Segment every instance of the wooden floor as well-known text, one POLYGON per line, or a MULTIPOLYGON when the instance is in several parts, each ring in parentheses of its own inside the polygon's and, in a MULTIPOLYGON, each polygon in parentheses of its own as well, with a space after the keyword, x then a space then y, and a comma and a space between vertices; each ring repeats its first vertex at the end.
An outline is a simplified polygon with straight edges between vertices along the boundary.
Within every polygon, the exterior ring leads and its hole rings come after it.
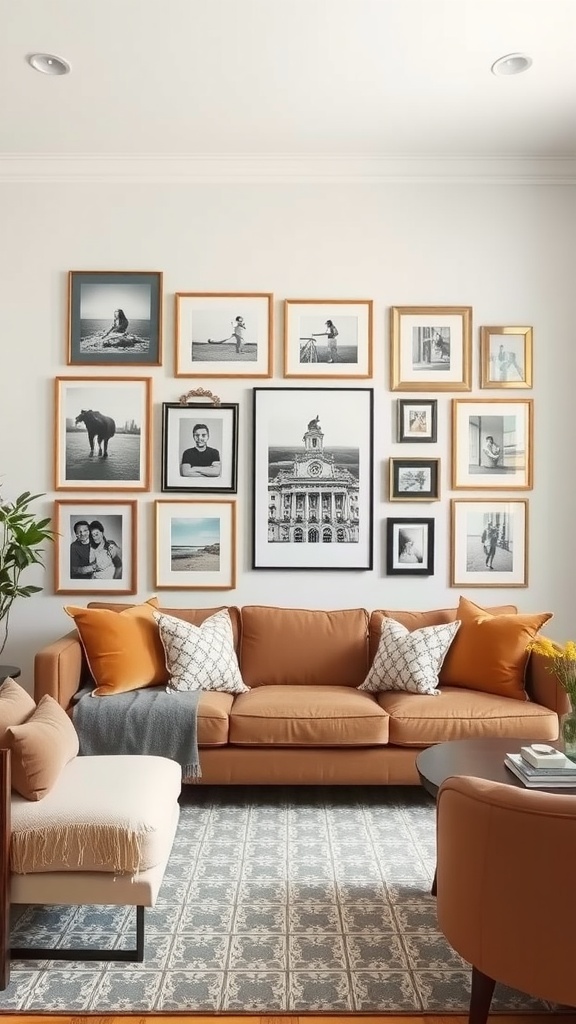
MULTIPOLYGON (((351 1015, 347 1014, 337 1015, 306 1014, 301 1016, 288 1014, 271 1016, 214 1014, 156 1014, 104 1015, 93 1013, 77 1015, 27 1014, 6 1015, 0 1011, 0 1024, 47 1024, 48 1019, 53 1024, 88 1024, 92 1021, 102 1024, 186 1024, 187 1020, 195 1024, 211 1024, 215 1019, 223 1018, 223 1024, 385 1024, 451 1024, 467 1024, 468 1017, 461 1015, 351 1015)), ((576 1012, 559 1014, 490 1014, 489 1024, 576 1024, 576 1012)))

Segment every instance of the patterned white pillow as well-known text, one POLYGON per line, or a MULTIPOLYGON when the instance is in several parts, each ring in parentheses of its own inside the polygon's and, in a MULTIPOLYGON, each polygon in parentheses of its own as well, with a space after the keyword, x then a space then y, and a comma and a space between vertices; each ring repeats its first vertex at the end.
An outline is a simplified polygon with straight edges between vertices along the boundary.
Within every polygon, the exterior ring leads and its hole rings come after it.
POLYGON ((366 680, 359 686, 360 690, 379 692, 392 690, 434 695, 439 695, 441 691, 437 687, 439 673, 445 657, 460 625, 459 621, 410 631, 397 621, 384 616, 382 623, 378 649, 366 680))
POLYGON ((153 613, 159 627, 160 637, 164 648, 167 668, 170 676, 167 689, 194 691, 199 690, 221 691, 235 694, 249 691, 242 679, 234 646, 232 626, 229 613, 225 608, 208 617, 199 627, 181 619, 157 612, 153 613))

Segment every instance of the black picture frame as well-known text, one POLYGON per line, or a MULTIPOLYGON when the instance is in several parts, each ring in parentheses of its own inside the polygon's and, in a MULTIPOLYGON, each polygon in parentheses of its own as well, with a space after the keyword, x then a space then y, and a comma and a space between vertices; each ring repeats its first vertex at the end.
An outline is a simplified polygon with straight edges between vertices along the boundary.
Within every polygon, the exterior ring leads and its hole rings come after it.
MULTIPOLYGON (((204 403, 162 403, 162 440, 161 491, 176 493, 237 493, 238 437, 238 403, 222 403, 208 406, 204 403), (200 439, 206 442, 203 451, 216 451, 219 456, 220 472, 215 475, 207 475, 203 470, 212 470, 215 464, 189 467, 197 471, 196 475, 186 477, 182 471, 184 452, 192 452, 197 448, 194 432, 199 427, 205 427, 208 436, 201 430, 200 439)), ((204 461, 199 452, 197 460, 204 461)))
POLYGON ((425 459, 408 457, 390 457, 389 462, 389 501, 397 501, 412 502, 417 501, 432 502, 440 499, 440 458, 425 459))
POLYGON ((253 569, 324 570, 371 570, 373 566, 373 417, 374 393, 372 388, 310 387, 254 388, 253 397, 254 440, 253 445, 253 569))
POLYGON ((434 550, 435 520, 431 518, 389 518, 386 523, 386 575, 391 576, 430 576, 434 574, 434 550))
POLYGON ((158 271, 68 271, 68 344, 67 365, 134 366, 160 366, 162 362, 162 291, 163 273, 158 271))
POLYGON ((437 399, 399 399, 397 404, 398 410, 398 443, 434 443, 437 439, 437 399))

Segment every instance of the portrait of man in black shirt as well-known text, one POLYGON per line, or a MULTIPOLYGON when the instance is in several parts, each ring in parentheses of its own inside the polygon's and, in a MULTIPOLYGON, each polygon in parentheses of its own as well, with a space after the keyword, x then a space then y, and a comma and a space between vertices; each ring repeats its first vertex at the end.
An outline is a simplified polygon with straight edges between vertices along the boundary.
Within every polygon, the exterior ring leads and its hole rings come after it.
POLYGON ((221 465, 220 454, 218 450, 208 446, 209 430, 207 424, 199 423, 193 427, 194 446, 185 450, 181 456, 180 475, 186 477, 217 477, 221 475, 221 465))

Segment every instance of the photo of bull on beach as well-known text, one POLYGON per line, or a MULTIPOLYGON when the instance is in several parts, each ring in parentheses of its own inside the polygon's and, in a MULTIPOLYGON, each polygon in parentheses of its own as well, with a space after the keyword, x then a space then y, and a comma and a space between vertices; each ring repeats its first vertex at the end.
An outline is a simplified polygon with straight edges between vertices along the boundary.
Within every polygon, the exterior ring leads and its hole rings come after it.
POLYGON ((175 572, 218 572, 220 568, 220 519, 216 517, 199 519, 177 518, 171 519, 171 569, 175 572))

